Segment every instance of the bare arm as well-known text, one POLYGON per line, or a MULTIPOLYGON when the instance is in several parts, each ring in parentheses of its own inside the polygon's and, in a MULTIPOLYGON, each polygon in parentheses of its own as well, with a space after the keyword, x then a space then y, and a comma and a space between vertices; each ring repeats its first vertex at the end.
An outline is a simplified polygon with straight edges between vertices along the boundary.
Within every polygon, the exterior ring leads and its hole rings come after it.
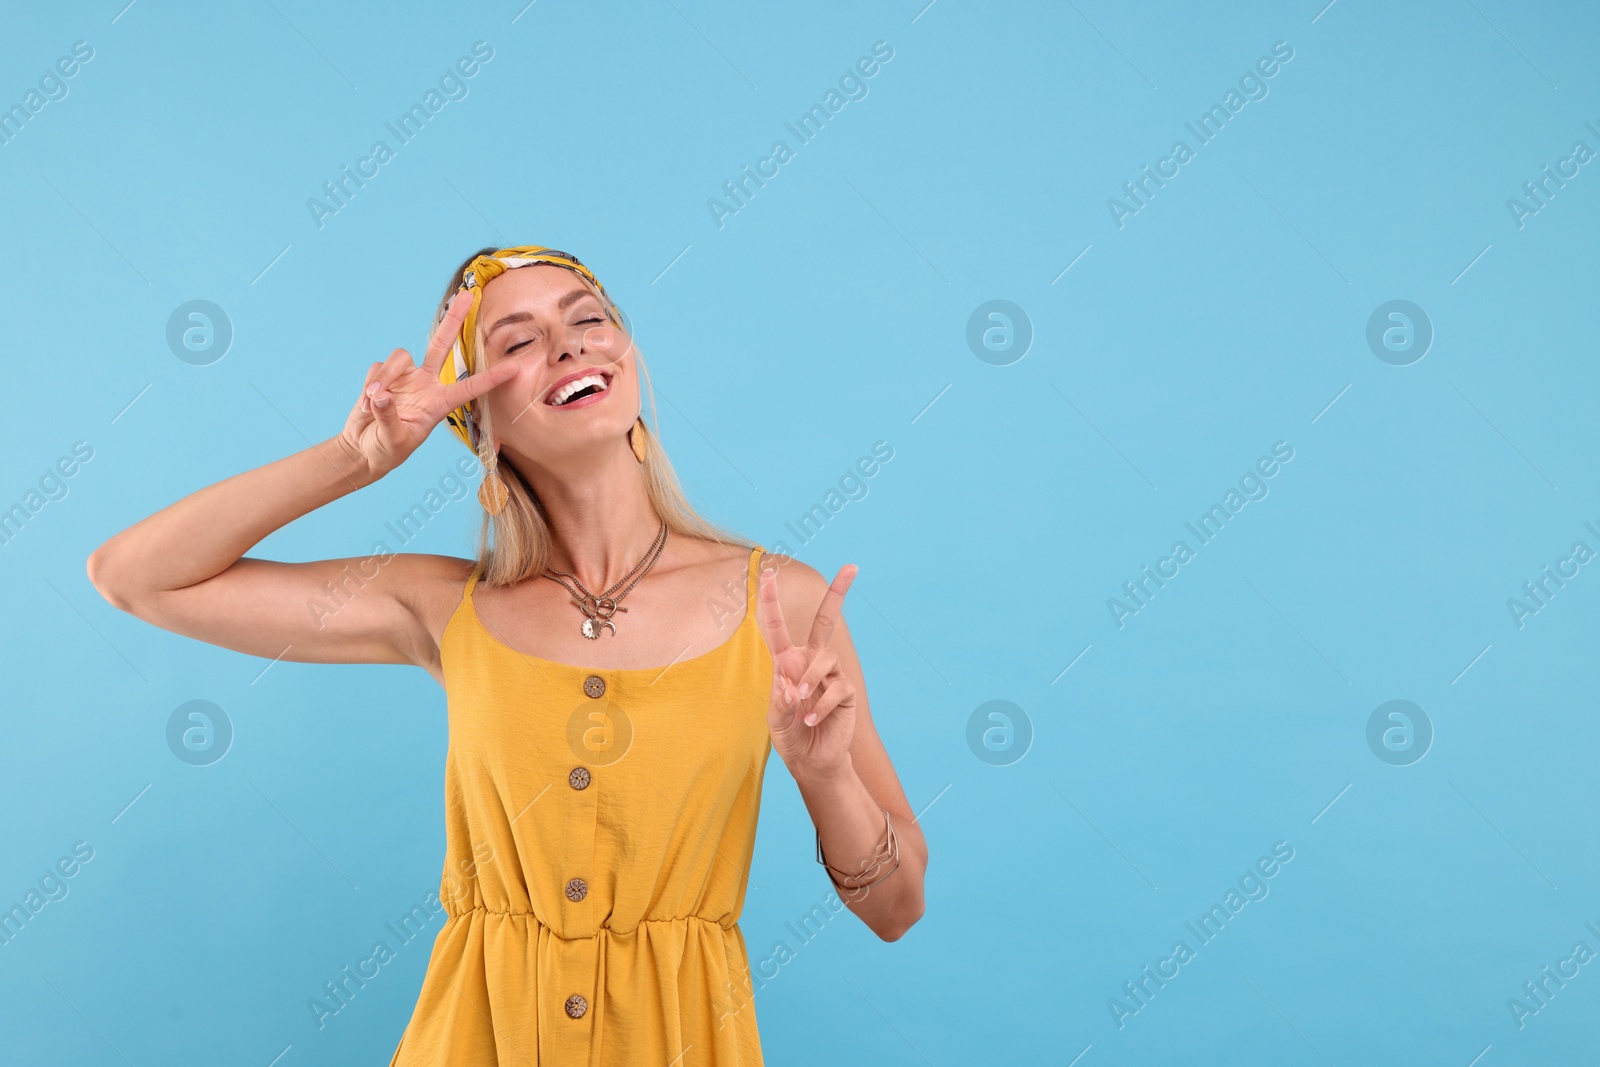
POLYGON ((415 662, 428 637, 404 597, 405 581, 417 569, 394 555, 291 564, 241 557, 274 530, 370 482, 365 461, 337 438, 201 489, 114 536, 89 556, 89 579, 112 605, 162 628, 250 655, 316 662, 415 662))
POLYGON ((769 720, 774 746, 789 768, 815 825, 829 865, 854 875, 866 872, 886 834, 885 810, 894 827, 899 845, 899 866, 879 883, 851 890, 835 886, 841 901, 884 941, 896 941, 925 914, 924 884, 928 860, 928 845, 872 720, 861 665, 842 613, 843 597, 855 574, 847 566, 831 584, 810 566, 781 554, 766 554, 762 564, 757 607, 770 650, 774 649, 774 685, 769 720), (810 632, 806 646, 793 646, 788 634, 810 632), (776 571, 785 568, 781 594, 776 571))
POLYGON ((432 639, 415 608, 419 584, 432 577, 464 578, 461 562, 448 557, 388 554, 291 564, 244 557, 243 553, 272 532, 327 503, 377 480, 408 457, 450 409, 507 379, 489 370, 447 387, 438 382, 438 368, 467 307, 459 300, 438 326, 421 368, 403 348, 369 369, 365 388, 341 434, 303 451, 201 489, 110 538, 88 558, 88 578, 111 604, 163 628, 248 654, 313 662, 429 663, 434 653, 432 639))

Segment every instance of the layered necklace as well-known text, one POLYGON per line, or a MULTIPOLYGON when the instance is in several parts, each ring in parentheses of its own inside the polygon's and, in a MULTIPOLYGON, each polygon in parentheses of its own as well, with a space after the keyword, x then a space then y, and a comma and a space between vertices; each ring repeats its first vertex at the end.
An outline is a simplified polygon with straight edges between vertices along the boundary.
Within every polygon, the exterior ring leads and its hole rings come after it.
POLYGON ((619 604, 623 598, 653 566, 664 548, 668 537, 668 526, 664 521, 655 540, 637 565, 611 587, 598 595, 589 592, 573 574, 548 570, 543 575, 561 584, 568 592, 572 600, 585 615, 581 628, 582 635, 589 639, 598 639, 602 630, 609 627, 614 635, 617 629, 611 618, 618 611, 629 610, 619 604), (571 585, 564 579, 571 579, 571 585))

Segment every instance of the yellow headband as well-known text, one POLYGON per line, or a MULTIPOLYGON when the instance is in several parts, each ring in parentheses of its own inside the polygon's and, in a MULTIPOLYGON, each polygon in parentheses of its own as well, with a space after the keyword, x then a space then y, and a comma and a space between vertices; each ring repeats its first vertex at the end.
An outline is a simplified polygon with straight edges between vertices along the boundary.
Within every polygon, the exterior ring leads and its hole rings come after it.
MULTIPOLYGON (((574 271, 594 286, 601 297, 609 317, 616 326, 626 329, 621 312, 589 269, 571 254, 542 246, 515 246, 498 250, 491 255, 479 255, 467 265, 459 291, 471 292, 471 303, 451 352, 440 370, 440 381, 447 385, 466 378, 477 370, 476 329, 483 287, 508 269, 536 264, 552 264, 574 271)), ((459 439, 477 454, 479 450, 479 422, 475 412, 477 401, 469 401, 446 414, 446 421, 459 439)))

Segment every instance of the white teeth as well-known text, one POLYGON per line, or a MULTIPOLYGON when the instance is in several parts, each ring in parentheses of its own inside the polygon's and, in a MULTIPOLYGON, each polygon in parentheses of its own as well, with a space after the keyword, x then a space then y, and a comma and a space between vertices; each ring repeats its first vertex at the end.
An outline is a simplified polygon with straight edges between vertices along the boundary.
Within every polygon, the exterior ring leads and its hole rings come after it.
POLYGON ((563 404, 575 393, 590 386, 598 386, 602 392, 607 387, 604 378, 598 374, 592 374, 571 381, 559 388, 552 396, 549 403, 556 407, 563 404))

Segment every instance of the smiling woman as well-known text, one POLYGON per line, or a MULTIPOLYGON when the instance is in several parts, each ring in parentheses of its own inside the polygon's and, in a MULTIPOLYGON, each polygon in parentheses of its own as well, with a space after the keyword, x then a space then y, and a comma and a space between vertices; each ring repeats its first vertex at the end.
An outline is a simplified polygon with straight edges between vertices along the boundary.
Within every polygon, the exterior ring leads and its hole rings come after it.
POLYGON ((88 559, 89 578, 113 605, 173 631, 277 661, 411 664, 446 688, 444 914, 413 1014, 391 1058, 395 1067, 527 1063, 760 1065, 762 1057, 742 915, 766 766, 777 751, 816 827, 815 856, 851 911, 885 942, 899 939, 922 915, 927 846, 870 715, 863 672, 841 610, 856 568, 846 565, 830 583, 810 566, 716 527, 692 509, 641 409, 650 378, 619 307, 576 256, 537 245, 481 250, 454 271, 420 366, 403 348, 372 364, 342 433, 320 445, 198 491, 110 539, 88 559), (360 559, 288 564, 242 556, 248 548, 294 519, 396 470, 442 422, 483 461, 483 520, 476 559, 397 552, 362 570, 361 592, 318 619, 303 609, 360 559), (701 606, 731 590, 731 611, 708 616, 701 606))
MULTIPOLYGON (((514 375, 503 388, 497 380, 491 396, 463 404, 445 416, 455 435, 477 453, 487 472, 479 498, 487 510, 479 541, 479 563, 488 586, 517 582, 543 573, 549 561, 550 528, 527 474, 539 466, 538 452, 571 459, 609 437, 626 439, 638 462, 650 508, 676 534, 749 548, 754 545, 706 522, 688 504, 665 452, 656 445, 640 410, 639 377, 618 371, 635 364, 649 389, 649 371, 619 309, 589 270, 568 253, 530 247, 519 249, 482 249, 457 267, 436 310, 435 329, 447 321, 454 301, 462 300, 461 324, 439 377, 446 383, 462 381, 474 372, 514 375), (571 346, 566 365, 553 375, 539 373, 550 346, 571 346), (567 413, 588 412, 584 418, 555 424, 527 416, 534 407, 567 413), (515 437, 529 436, 528 445, 499 440, 494 426, 520 424, 515 437), (587 379, 591 392, 580 398, 570 387, 587 379), (540 314, 531 305, 545 299, 550 311, 540 314), (507 476, 500 470, 501 455, 511 458, 507 476)), ((652 423, 656 420, 653 388, 650 393, 652 423)))

